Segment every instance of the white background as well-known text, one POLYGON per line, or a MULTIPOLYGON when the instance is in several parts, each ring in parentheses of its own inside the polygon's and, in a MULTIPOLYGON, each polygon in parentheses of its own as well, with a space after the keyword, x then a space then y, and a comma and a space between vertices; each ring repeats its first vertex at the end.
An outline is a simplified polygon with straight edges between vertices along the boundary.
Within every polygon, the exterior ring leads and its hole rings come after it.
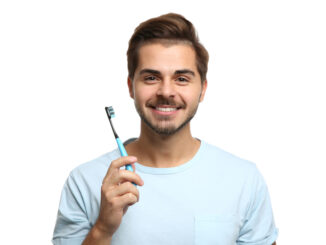
POLYGON ((116 147, 104 108, 110 105, 114 107, 116 114, 115 124, 122 140, 139 135, 139 120, 127 91, 126 51, 129 39, 135 27, 146 19, 170 12, 180 13, 193 22, 198 31, 200 39, 210 53, 207 94, 192 124, 193 135, 248 160, 255 162, 264 176, 269 187, 277 226, 280 232, 277 244, 325 244, 324 236, 326 213, 325 189, 326 139, 325 93, 326 71, 326 9, 323 1, 215 1, 150 1, 122 1, 118 4, 111 1, 25 1, 5 0, 0 2, 0 124, 0 132, 1 244, 50 244, 62 187, 70 171, 80 164, 95 158, 116 147))

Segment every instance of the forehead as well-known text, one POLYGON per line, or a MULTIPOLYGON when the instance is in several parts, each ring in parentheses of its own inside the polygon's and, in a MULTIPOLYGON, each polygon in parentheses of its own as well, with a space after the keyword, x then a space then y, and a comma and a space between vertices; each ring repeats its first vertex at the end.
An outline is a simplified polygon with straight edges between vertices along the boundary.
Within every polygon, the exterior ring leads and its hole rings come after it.
POLYGON ((138 66, 135 72, 148 68, 158 70, 163 72, 166 71, 173 71, 183 69, 189 69, 194 71, 198 73, 196 66, 196 55, 194 49, 188 44, 181 43, 177 44, 166 45, 159 43, 149 43, 151 44, 146 44, 139 48, 138 53, 138 66))

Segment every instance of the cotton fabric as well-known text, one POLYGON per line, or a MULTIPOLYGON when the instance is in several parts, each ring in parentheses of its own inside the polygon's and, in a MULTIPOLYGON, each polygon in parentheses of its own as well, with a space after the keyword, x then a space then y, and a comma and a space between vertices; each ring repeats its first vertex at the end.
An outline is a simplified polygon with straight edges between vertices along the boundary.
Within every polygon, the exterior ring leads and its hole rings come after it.
MULTIPOLYGON (((135 163, 136 171, 144 181, 144 185, 138 188, 140 195, 139 202, 129 207, 127 212, 123 217, 121 224, 112 239, 112 245, 184 245, 207 245, 211 244, 230 245, 270 245, 277 239, 278 231, 275 226, 270 199, 265 181, 254 163, 244 160, 208 143, 201 141, 201 145, 195 156, 188 162, 176 167, 168 168, 154 168, 135 163)), ((102 181, 112 161, 120 157, 119 149, 115 150, 87 163, 80 165, 71 172, 63 188, 52 242, 56 245, 80 245, 96 221, 99 213, 102 181)))

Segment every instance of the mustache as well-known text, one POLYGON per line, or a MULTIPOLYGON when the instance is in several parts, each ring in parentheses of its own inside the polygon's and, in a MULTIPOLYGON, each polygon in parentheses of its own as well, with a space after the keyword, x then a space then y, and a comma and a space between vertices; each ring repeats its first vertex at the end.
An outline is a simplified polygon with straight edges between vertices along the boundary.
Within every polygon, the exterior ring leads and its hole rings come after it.
POLYGON ((182 103, 177 103, 173 100, 175 99, 158 99, 156 100, 147 102, 146 105, 146 106, 156 108, 154 107, 161 106, 171 106, 175 107, 179 109, 180 108, 185 108, 185 104, 184 103, 180 104, 182 103))

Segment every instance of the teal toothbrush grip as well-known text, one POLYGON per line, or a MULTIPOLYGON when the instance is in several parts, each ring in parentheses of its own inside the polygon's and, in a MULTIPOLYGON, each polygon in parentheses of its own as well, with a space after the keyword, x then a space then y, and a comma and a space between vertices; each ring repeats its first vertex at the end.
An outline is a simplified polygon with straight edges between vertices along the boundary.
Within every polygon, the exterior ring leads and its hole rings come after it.
MULTIPOLYGON (((117 143, 121 154, 121 156, 128 156, 128 155, 125 149, 123 144, 120 139, 121 138, 116 138, 117 143)), ((125 170, 133 171, 133 169, 131 165, 129 164, 127 164, 125 168, 127 169, 125 170)))

